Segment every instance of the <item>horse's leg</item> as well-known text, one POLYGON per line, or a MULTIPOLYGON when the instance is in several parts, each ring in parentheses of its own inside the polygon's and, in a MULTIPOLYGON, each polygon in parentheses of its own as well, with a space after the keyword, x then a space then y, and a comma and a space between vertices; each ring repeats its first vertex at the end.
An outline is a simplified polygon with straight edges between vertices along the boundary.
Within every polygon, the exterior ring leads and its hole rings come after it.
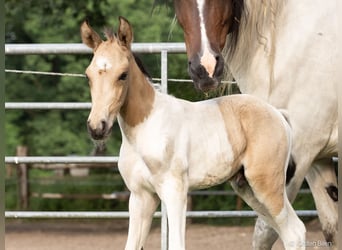
POLYGON ((126 245, 125 250, 140 250, 142 249, 148 235, 153 217, 155 211, 160 202, 160 201, 156 194, 151 193, 146 191, 142 189, 139 193, 137 192, 132 192, 130 196, 129 203, 129 228, 127 241, 126 245))
POLYGON ((269 225, 259 216, 257 219, 254 229, 253 238, 253 247, 254 249, 263 250, 271 250, 273 245, 278 238, 278 233, 269 225))
POLYGON ((169 243, 169 250, 185 250, 185 234, 186 216, 187 194, 188 189, 187 188, 186 181, 181 177, 178 179, 170 176, 163 184, 163 188, 161 189, 160 196, 166 207, 167 215, 168 219, 169 237, 168 241, 169 243))
MULTIPOLYGON (((271 240, 277 239, 279 233, 281 238, 286 249, 305 249, 305 227, 296 214, 286 197, 284 202, 284 206, 281 212, 277 215, 271 215, 269 212, 269 207, 265 203, 261 203, 259 199, 254 196, 255 189, 249 187, 244 187, 243 192, 239 186, 232 183, 234 190, 244 199, 247 204, 253 208, 259 215, 259 223, 262 223, 263 228, 269 229, 268 233, 271 233, 274 238, 271 240)), ((266 249, 262 247, 269 247, 268 245, 266 246, 260 244, 255 246, 255 241, 253 241, 253 249, 266 249)), ((271 249, 272 245, 268 248, 271 249)), ((264 239, 268 239, 265 236, 264 239)))
MULTIPOLYGON (((271 250, 273 245, 276 241, 278 239, 278 235, 276 231, 269 225, 264 221, 264 219, 259 216, 257 219, 254 230, 253 239, 253 244, 255 249, 264 250, 271 250)), ((294 200, 300 188, 303 181, 304 177, 298 176, 300 175, 296 173, 292 180, 287 188, 287 195, 290 201, 294 200)))
MULTIPOLYGON (((334 201, 337 189, 335 189, 336 185, 336 177, 334 168, 331 165, 331 159, 327 159, 316 163, 310 168, 306 177, 315 200, 316 207, 318 211, 324 234, 327 242, 332 242, 333 246, 333 249, 337 248, 336 236, 337 230, 337 202, 334 201)), ((253 244, 256 249, 269 250, 271 249, 278 236, 274 229, 264 222, 262 218, 258 217, 255 227, 253 239, 253 244)), ((302 182, 300 171, 306 168, 299 168, 298 165, 297 172, 287 189, 288 198, 293 201, 298 192, 302 182)))
POLYGON ((309 170, 306 179, 309 185, 314 198, 316 207, 322 227, 322 228, 327 244, 331 245, 332 249, 337 249, 337 238, 338 212, 338 205, 337 182, 335 170, 330 158, 318 161, 315 161, 313 165, 309 170))
MULTIPOLYGON (((249 163, 250 167, 246 166, 245 171, 245 176, 250 187, 241 189, 237 184, 233 182, 233 186, 249 205, 263 217, 265 221, 277 231, 281 238, 286 249, 300 249, 304 248, 305 236, 305 227, 301 220, 298 218, 287 197, 284 185, 284 173, 282 173, 283 169, 269 165, 269 167, 263 160, 261 165, 258 161, 253 161, 249 163)), ((281 161, 276 165, 281 166, 281 161)))
MULTIPOLYGON (((255 249, 264 250, 271 250, 273 245, 278 238, 278 235, 273 228, 269 225, 259 216, 256 222, 253 237, 253 244, 255 249)), ((308 157, 307 159, 302 159, 306 162, 300 161, 297 162, 297 166, 295 174, 288 185, 286 186, 287 194, 288 199, 293 202, 303 182, 303 181, 311 162, 308 157)))

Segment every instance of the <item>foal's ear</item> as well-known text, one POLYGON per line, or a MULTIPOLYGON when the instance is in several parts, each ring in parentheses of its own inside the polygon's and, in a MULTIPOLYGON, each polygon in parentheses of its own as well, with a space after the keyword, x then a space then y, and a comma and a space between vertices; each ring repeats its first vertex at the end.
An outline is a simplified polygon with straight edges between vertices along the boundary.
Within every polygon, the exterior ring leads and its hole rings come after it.
POLYGON ((94 50, 99 46, 102 41, 102 40, 98 34, 91 28, 87 21, 84 21, 81 26, 80 29, 80 30, 82 41, 86 45, 94 50))
POLYGON ((130 49, 131 44, 133 40, 133 35, 132 28, 128 20, 121 16, 120 15, 119 20, 118 37, 121 44, 130 49))

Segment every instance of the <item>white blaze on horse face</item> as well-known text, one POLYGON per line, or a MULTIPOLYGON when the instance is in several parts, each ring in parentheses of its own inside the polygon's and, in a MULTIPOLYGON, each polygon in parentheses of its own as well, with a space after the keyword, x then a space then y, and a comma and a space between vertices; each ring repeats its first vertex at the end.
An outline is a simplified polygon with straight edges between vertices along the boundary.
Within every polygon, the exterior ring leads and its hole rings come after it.
POLYGON ((95 62, 97 67, 99 68, 99 70, 107 71, 106 70, 106 69, 110 69, 112 66, 112 65, 106 57, 100 57, 98 58, 97 58, 95 62))
POLYGON ((203 12, 205 4, 205 0, 197 0, 197 5, 199 12, 200 23, 201 39, 201 45, 203 53, 201 59, 200 57, 200 62, 202 66, 206 69, 210 77, 213 77, 214 72, 215 68, 216 62, 214 55, 209 51, 211 51, 209 43, 207 36, 206 29, 204 21, 203 12))

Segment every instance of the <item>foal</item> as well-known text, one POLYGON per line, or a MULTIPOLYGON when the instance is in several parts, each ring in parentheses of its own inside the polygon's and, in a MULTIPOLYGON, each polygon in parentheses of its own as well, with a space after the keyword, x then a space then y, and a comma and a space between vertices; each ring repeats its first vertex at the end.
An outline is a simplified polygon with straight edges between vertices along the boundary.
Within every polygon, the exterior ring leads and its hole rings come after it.
POLYGON ((240 95, 228 96, 195 103, 182 100, 155 91, 143 69, 137 63, 131 49, 133 35, 131 26, 127 20, 121 17, 117 36, 107 31, 105 42, 85 21, 81 27, 82 41, 94 51, 94 56, 86 71, 89 81, 92 103, 92 107, 88 120, 88 129, 92 139, 101 140, 109 137, 114 120, 118 120, 122 135, 119 163, 119 170, 127 186, 131 192, 129 203, 130 222, 126 250, 139 250, 143 247, 148 234, 154 213, 161 200, 165 203, 169 225, 169 250, 184 250, 187 195, 189 190, 209 187, 230 180, 233 187, 251 207, 277 231, 283 241, 286 249, 303 249, 305 240, 305 228, 288 201, 285 190, 285 175, 291 143, 290 130, 285 120, 278 111, 266 103, 249 95, 240 95))

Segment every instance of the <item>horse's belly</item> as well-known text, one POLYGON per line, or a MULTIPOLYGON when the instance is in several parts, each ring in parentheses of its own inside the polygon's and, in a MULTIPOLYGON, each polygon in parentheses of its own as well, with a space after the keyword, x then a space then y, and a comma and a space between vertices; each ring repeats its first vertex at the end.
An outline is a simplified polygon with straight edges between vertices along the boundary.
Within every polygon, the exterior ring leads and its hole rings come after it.
POLYGON ((190 147, 188 156, 189 170, 188 172, 189 184, 190 189, 198 189, 213 186, 221 183, 231 177, 233 171, 231 167, 235 158, 231 144, 221 112, 218 110, 214 110, 212 116, 205 119, 201 119, 202 122, 190 125, 189 133, 190 147))
POLYGON ((216 139, 212 137, 203 146, 203 144, 193 149, 189 159, 189 167, 188 171, 189 187, 192 189, 197 189, 210 187, 221 183, 230 178, 235 171, 234 171, 233 167, 234 157, 232 149, 224 133, 216 135, 216 139))
POLYGON ((233 175, 234 171, 233 171, 231 166, 230 166, 229 162, 224 162, 220 163, 203 166, 202 164, 198 165, 198 167, 189 169, 189 188, 192 189, 201 189, 211 187, 219 184, 222 183, 228 179, 233 175))

